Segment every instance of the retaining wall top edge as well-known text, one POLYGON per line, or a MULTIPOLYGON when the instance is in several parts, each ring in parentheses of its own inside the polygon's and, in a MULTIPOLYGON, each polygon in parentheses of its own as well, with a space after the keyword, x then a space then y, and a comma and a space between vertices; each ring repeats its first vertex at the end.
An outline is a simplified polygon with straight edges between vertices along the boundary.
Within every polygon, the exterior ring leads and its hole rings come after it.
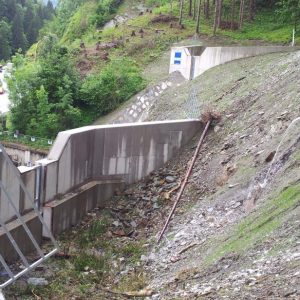
POLYGON ((18 167, 17 167, 20 173, 22 174, 33 170, 37 168, 37 166, 28 167, 26 166, 20 166, 18 167))

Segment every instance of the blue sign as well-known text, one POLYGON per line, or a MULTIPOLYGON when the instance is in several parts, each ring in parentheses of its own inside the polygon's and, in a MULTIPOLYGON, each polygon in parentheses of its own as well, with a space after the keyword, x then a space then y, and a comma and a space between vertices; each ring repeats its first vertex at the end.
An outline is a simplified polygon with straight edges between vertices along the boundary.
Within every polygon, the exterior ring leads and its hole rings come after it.
POLYGON ((180 65, 181 63, 182 53, 180 52, 175 52, 175 57, 174 64, 176 65, 180 65))
POLYGON ((181 58, 182 54, 181 52, 175 52, 175 58, 181 58))

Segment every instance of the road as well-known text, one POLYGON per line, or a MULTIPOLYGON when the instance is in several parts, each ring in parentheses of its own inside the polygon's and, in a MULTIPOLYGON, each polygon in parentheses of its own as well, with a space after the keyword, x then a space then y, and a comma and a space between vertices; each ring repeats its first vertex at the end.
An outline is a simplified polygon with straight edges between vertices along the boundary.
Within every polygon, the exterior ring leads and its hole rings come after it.
POLYGON ((4 80, 5 72, 6 69, 4 68, 5 69, 1 72, 0 73, 0 80, 2 81, 4 90, 4 94, 0 95, 0 111, 1 113, 5 113, 9 111, 9 106, 10 102, 8 98, 8 92, 7 86, 4 80))

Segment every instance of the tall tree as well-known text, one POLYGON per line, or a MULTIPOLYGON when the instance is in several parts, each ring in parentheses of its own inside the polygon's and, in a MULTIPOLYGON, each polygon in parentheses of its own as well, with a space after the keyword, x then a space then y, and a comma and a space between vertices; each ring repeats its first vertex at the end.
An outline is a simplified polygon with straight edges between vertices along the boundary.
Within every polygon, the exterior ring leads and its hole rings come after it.
POLYGON ((218 3, 219 1, 218 6, 218 15, 217 26, 219 29, 222 19, 222 12, 223 0, 219 0, 218 3))
POLYGON ((245 4, 244 0, 242 0, 240 1, 240 5, 239 20, 239 29, 242 29, 243 25, 244 17, 244 4, 245 4))
POLYGON ((193 4, 193 0, 189 0, 189 16, 192 16, 192 10, 193 4))
POLYGON ((217 25, 218 25, 219 13, 220 13, 219 8, 219 1, 221 0, 215 0, 215 15, 213 27, 213 35, 217 34, 216 33, 217 25))
POLYGON ((252 21, 254 20, 255 14, 255 0, 250 0, 249 3, 249 20, 252 21))
POLYGON ((12 39, 12 43, 14 51, 18 51, 16 50, 21 49, 24 51, 27 47, 27 42, 26 37, 24 33, 24 28, 23 23, 24 19, 23 10, 22 6, 18 4, 16 7, 16 11, 12 24, 12 35, 13 33, 12 39))
POLYGON ((0 59, 8 60, 11 54, 12 49, 10 44, 11 38, 11 29, 9 25, 4 21, 0 21, 0 59))
POLYGON ((205 8, 204 11, 206 20, 207 19, 211 18, 210 17, 210 0, 206 0, 204 4, 205 8))
POLYGON ((179 21, 179 25, 182 25, 183 12, 184 0, 180 0, 180 12, 179 21))
POLYGON ((197 18, 196 27, 196 34, 199 34, 200 32, 200 22, 201 6, 201 0, 197 0, 199 1, 198 4, 197 18))
POLYGON ((284 21, 288 22, 292 24, 295 31, 297 31, 297 26, 300 22, 300 0, 281 0, 277 2, 279 7, 278 11, 284 21))

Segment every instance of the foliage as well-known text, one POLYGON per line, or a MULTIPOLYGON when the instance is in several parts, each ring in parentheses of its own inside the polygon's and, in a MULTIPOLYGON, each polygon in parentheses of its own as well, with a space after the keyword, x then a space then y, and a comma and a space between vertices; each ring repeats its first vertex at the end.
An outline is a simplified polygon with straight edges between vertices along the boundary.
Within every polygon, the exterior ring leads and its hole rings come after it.
POLYGON ((110 63, 99 73, 88 77, 82 86, 81 91, 81 95, 86 104, 94 108, 97 112, 98 116, 105 114, 113 110, 121 103, 129 99, 130 97, 143 88, 144 82, 140 74, 139 68, 135 65, 133 61, 127 58, 123 58, 119 59, 115 59, 110 63))
POLYGON ((8 60, 11 54, 21 49, 24 51, 37 40, 39 30, 43 25, 44 21, 52 18, 54 11, 52 4, 49 1, 46 6, 40 2, 33 0, 0 0, 0 59, 8 60))
POLYGON ((300 0, 280 0, 278 3, 278 11, 277 11, 281 17, 282 17, 283 21, 287 21, 293 24, 295 29, 296 29, 297 25, 300 21, 300 0))
POLYGON ((47 55, 35 63, 32 62, 28 63, 19 53, 13 60, 16 68, 9 81, 10 97, 12 102, 11 113, 11 120, 13 129, 30 135, 54 137, 59 131, 79 126, 81 121, 81 112, 80 107, 81 103, 78 97, 79 87, 79 77, 71 61, 66 48, 56 45, 47 55))
POLYGON ((295 184, 280 192, 278 196, 271 200, 258 211, 260 212, 249 216, 238 225, 233 235, 228 238, 216 249, 212 255, 207 258, 207 262, 210 263, 215 261, 221 257, 233 252, 240 253, 252 247, 281 226, 285 219, 287 212, 292 210, 299 205, 300 186, 299 184, 295 184))

